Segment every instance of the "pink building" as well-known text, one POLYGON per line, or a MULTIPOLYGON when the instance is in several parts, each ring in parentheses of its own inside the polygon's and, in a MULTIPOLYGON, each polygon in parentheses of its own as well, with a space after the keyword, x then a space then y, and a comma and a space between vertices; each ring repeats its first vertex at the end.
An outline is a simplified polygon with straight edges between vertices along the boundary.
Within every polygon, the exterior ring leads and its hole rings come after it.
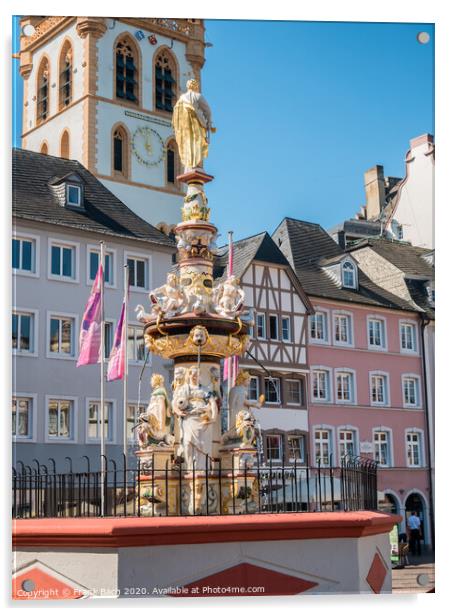
POLYGON ((345 453, 373 457, 379 464, 378 487, 383 505, 404 516, 414 510, 418 511, 423 522, 423 534, 426 545, 431 544, 430 493, 427 447, 428 443, 420 329, 422 311, 410 298, 404 299, 377 285, 360 270, 353 254, 346 252, 318 225, 285 218, 272 236, 291 264, 315 311, 309 318, 309 336, 308 359, 310 369, 308 404, 310 450, 312 463, 320 459, 322 464, 327 464, 331 456, 336 465, 345 453))

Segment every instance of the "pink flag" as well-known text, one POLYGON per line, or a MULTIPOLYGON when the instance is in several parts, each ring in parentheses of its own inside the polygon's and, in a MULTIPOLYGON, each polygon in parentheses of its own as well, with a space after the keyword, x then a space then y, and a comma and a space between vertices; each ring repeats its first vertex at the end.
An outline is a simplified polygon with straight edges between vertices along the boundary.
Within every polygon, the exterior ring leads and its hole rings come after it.
POLYGON ((82 321, 79 339, 79 355, 77 367, 85 365, 98 363, 100 354, 102 318, 101 311, 101 286, 103 283, 103 269, 100 263, 96 276, 85 310, 82 321))
POLYGON ((124 300, 123 302, 120 316, 115 333, 114 341, 109 359, 107 373, 107 380, 111 381, 119 379, 123 379, 125 372, 125 365, 126 361, 124 328, 125 326, 125 311, 126 305, 124 300))

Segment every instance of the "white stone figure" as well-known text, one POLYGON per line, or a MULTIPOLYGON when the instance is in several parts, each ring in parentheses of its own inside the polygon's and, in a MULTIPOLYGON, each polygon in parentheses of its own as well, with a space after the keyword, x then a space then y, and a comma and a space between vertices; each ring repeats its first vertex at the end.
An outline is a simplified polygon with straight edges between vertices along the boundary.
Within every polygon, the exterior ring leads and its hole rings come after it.
POLYGON ((193 312, 198 315, 206 313, 210 311, 211 307, 211 298, 209 294, 203 289, 198 286, 189 288, 187 295, 187 301, 185 309, 189 312, 193 312))
POLYGON ((170 402, 164 384, 164 377, 159 374, 153 374, 151 378, 151 383, 152 391, 151 398, 146 411, 139 416, 139 424, 137 429, 140 448, 145 448, 151 444, 159 444, 164 443, 168 445, 174 443, 174 438, 170 433, 170 422, 171 412, 170 402))
POLYGON ((184 304, 185 298, 184 294, 179 288, 176 275, 170 272, 167 276, 167 283, 151 291, 149 295, 152 306, 152 309, 154 313, 162 312, 165 316, 170 316, 178 312, 184 304))
POLYGON ((154 319, 155 315, 154 314, 146 313, 143 305, 140 304, 136 306, 135 311, 137 320, 144 323, 148 322, 153 319, 154 319))
POLYGON ((254 447, 256 439, 256 419, 252 411, 243 409, 237 413, 234 426, 224 433, 221 440, 222 444, 231 444, 240 443, 240 448, 247 448, 254 447))
POLYGON ((229 423, 230 427, 235 426, 238 413, 253 408, 261 408, 264 402, 264 395, 260 395, 258 400, 251 400, 248 395, 251 376, 247 371, 240 370, 236 378, 236 384, 231 389, 228 396, 229 418, 229 423))
POLYGON ((222 316, 229 318, 235 318, 241 310, 245 299, 245 294, 243 290, 240 286, 240 280, 231 274, 226 280, 215 287, 213 295, 215 306, 215 311, 222 316))
POLYGON ((180 417, 181 427, 181 452, 184 458, 186 468, 190 470, 194 468, 200 470, 205 469, 206 461, 206 455, 212 456, 212 425, 217 420, 218 410, 216 395, 199 383, 199 371, 197 366, 191 366, 187 372, 186 384, 175 390, 172 407, 174 413, 180 417))

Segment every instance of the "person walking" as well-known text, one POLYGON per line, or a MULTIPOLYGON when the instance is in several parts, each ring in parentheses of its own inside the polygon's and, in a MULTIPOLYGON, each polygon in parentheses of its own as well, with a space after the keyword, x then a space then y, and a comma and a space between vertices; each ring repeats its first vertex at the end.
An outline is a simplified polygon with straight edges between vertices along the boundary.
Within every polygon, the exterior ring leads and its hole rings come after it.
POLYGON ((421 545, 420 541, 421 537, 421 522, 418 516, 414 510, 408 519, 407 524, 409 531, 409 545, 411 554, 421 556, 421 545))

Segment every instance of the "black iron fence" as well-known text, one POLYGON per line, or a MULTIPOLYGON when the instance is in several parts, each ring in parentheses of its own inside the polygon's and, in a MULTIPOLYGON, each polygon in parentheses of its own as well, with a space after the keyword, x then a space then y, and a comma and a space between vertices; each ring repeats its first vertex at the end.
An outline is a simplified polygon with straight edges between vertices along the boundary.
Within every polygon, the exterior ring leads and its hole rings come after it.
POLYGON ((52 459, 47 466, 36 461, 32 467, 18 462, 12 476, 12 518, 81 517, 120 516, 223 515, 249 513, 377 510, 377 464, 369 459, 348 456, 342 459, 340 466, 322 465, 320 460, 314 467, 297 461, 287 464, 239 465, 233 456, 227 467, 218 460, 214 461, 207 457, 204 469, 185 470, 167 463, 162 467, 155 466, 153 458, 146 463, 138 461, 134 469, 127 466, 125 456, 120 463, 102 458, 99 470, 91 471, 90 462, 86 456, 86 469, 73 473, 71 459, 69 472, 58 472, 52 459))

